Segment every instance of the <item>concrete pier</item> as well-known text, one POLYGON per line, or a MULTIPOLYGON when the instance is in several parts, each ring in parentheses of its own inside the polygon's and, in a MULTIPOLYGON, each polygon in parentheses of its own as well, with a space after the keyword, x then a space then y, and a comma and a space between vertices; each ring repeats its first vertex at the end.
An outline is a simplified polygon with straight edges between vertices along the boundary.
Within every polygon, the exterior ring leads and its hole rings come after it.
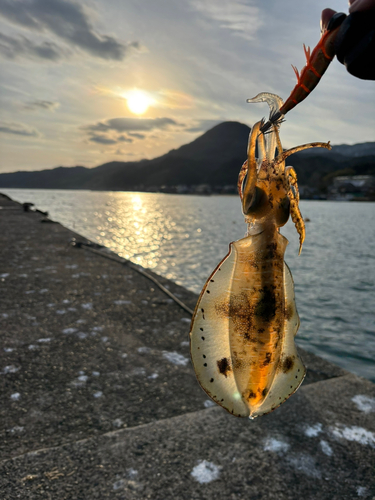
MULTIPOLYGON (((150 499, 154 500, 187 499, 289 500, 375 498, 375 385, 301 349, 301 355, 308 368, 308 375, 299 391, 276 411, 253 421, 235 418, 212 404, 198 384, 190 364, 188 338, 190 316, 151 281, 129 266, 108 259, 85 248, 74 248, 70 240, 87 241, 83 237, 50 220, 40 212, 24 211, 22 205, 0 195, 0 220, 1 242, 0 271, 1 307, 0 379, 1 401, 0 416, 1 448, 0 499, 150 499)), ((193 310, 198 296, 157 275, 159 281, 193 310)))

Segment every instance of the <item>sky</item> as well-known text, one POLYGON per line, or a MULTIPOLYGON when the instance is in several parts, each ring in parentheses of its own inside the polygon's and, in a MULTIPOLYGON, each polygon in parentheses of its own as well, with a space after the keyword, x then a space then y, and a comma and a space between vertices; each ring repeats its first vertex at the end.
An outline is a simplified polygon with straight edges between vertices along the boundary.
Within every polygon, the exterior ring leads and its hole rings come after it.
MULTIPOLYGON (((303 43, 313 48, 320 39, 320 12, 327 7, 347 13, 347 3, 342 0, 230 0, 79 0, 0 0, 0 56, 1 60, 0 89, 0 172, 43 169, 79 165, 94 167, 109 161, 135 161, 145 158, 154 158, 191 141, 222 121, 239 121, 250 126, 269 113, 266 103, 248 104, 245 100, 263 92, 276 93, 285 100, 297 81, 291 64, 302 70, 305 63, 303 43)), ((352 144, 375 140, 375 83, 352 77, 338 61, 334 59, 315 91, 286 116, 286 121, 281 128, 281 138, 285 148, 309 142, 330 140, 332 144, 352 144)))

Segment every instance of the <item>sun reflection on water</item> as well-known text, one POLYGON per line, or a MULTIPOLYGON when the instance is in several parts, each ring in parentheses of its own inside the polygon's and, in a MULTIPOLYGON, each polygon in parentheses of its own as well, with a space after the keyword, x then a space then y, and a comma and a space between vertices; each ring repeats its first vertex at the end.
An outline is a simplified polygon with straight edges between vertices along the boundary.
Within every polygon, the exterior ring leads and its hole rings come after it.
MULTIPOLYGON (((86 234, 93 240, 109 248, 121 256, 145 267, 150 268, 179 284, 198 289, 202 285, 201 280, 202 264, 201 259, 202 247, 210 254, 224 256, 229 248, 227 242, 244 236, 245 228, 239 208, 233 204, 233 200, 222 197, 220 203, 224 219, 229 218, 229 225, 217 219, 217 209, 213 206, 210 198, 200 198, 198 203, 192 203, 192 197, 183 197, 175 195, 163 195, 152 193, 114 192, 105 194, 105 211, 98 208, 94 211, 95 225, 87 228, 86 234), (218 238, 217 234, 223 230, 223 225, 227 227, 226 244, 222 243, 222 237, 218 238), (242 224, 233 223, 234 216, 242 224)), ((209 265, 203 264, 207 276, 212 270, 209 265)), ((101 197, 100 193, 91 195, 101 197)))
MULTIPOLYGON (((143 266, 154 269, 161 263, 166 265, 165 259, 161 259, 162 255, 161 248, 165 242, 171 241, 172 237, 171 231, 175 231, 176 222, 172 220, 172 213, 165 214, 152 195, 145 193, 136 194, 130 193, 112 193, 111 199, 108 203, 104 219, 100 213, 94 212, 98 223, 97 228, 100 232, 96 239, 99 244, 106 246, 123 257, 143 266)), ((175 262, 168 262, 170 266, 175 267, 175 262)))

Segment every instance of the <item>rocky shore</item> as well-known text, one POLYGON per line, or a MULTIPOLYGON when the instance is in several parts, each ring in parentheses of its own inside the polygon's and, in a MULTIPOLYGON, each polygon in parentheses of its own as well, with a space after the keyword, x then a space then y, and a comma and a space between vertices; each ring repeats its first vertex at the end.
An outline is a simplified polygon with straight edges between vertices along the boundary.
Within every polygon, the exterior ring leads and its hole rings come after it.
MULTIPOLYGON (((189 314, 133 266, 105 258, 109 254, 102 250, 95 253, 88 247, 71 246, 71 239, 86 240, 37 211, 24 211, 23 206, 0 194, 1 255, 0 260, 1 309, 0 380, 1 395, 0 424, 1 440, 0 499, 97 499, 207 500, 220 498, 261 500, 328 499, 375 498, 375 385, 301 349, 301 354, 308 368, 308 375, 299 391, 274 413, 254 420, 236 419, 211 403, 196 381, 189 358, 189 314)), ((197 296, 166 279, 149 273, 193 310, 197 296)))

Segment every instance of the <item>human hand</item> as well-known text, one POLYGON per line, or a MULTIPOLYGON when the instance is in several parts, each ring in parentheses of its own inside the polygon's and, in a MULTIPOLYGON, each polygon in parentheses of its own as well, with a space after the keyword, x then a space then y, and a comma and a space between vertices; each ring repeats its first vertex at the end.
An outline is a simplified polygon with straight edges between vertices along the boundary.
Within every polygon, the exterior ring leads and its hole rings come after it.
MULTIPOLYGON (((354 76, 362 79, 375 80, 375 0, 349 0, 349 15, 342 24, 335 41, 335 49, 338 60, 346 66, 348 72, 354 76)), ((331 9, 323 9, 321 17, 321 27, 322 31, 326 30, 332 17, 336 12, 331 9)))
POLYGON ((349 13, 351 14, 354 12, 362 12, 370 10, 375 9, 375 0, 349 0, 349 13))

